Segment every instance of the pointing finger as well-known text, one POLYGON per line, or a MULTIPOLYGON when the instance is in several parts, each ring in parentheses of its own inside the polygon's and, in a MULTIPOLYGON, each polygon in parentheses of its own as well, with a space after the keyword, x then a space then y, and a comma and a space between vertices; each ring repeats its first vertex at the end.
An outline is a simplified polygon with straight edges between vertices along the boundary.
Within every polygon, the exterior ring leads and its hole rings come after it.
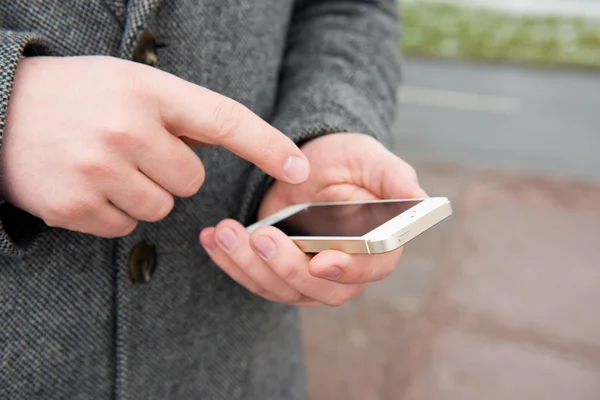
POLYGON ((202 87, 185 81, 176 77, 157 71, 162 76, 152 83, 153 92, 157 98, 161 117, 168 130, 174 135, 186 137, 196 142, 222 146, 259 167, 274 178, 291 183, 302 183, 308 178, 310 168, 308 161, 300 149, 289 138, 266 122, 246 107, 236 101, 202 87))

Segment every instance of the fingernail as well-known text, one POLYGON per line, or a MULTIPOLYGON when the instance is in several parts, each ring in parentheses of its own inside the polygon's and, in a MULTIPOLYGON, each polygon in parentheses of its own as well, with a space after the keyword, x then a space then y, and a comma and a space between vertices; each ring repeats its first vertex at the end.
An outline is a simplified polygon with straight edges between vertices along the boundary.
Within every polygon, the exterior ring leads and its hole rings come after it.
POLYGON ((333 280, 339 278, 342 273, 342 270, 338 267, 333 266, 321 271, 318 273, 319 277, 326 279, 333 280))
POLYGON ((207 235, 202 238, 202 244, 205 248, 206 249, 212 252, 214 252, 218 247, 217 243, 215 242, 214 235, 207 235))
POLYGON ((308 177, 309 173, 309 169, 308 160, 294 156, 289 156, 284 165, 284 172, 286 176, 291 183, 300 183, 304 182, 308 177))
POLYGON ((259 236, 253 239, 253 247, 264 259, 268 260, 274 258, 277 252, 277 248, 275 243, 270 237, 266 236, 259 236))
POLYGON ((221 246, 226 250, 224 251, 230 252, 234 250, 237 245, 239 240, 237 235, 233 229, 229 228, 224 228, 218 232, 217 236, 217 240, 221 246))

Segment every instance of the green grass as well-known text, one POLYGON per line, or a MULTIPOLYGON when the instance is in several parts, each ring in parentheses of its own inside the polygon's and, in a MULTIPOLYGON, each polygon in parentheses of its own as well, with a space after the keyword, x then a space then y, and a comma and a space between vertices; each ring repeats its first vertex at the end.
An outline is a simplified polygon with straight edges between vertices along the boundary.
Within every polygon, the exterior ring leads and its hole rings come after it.
POLYGON ((404 53, 449 58, 485 60, 555 66, 594 68, 600 69, 600 20, 591 20, 573 17, 523 16, 464 6, 412 1, 403 3, 401 7, 403 23, 403 37, 401 45, 404 53))

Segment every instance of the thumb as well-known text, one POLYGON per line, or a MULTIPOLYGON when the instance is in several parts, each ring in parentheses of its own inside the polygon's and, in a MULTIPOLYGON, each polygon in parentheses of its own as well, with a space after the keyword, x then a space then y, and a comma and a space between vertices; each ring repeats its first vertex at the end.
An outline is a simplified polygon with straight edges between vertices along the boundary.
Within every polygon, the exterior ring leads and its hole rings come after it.
POLYGON ((423 198, 428 197, 427 193, 421 188, 418 179, 416 172, 412 166, 385 148, 385 153, 380 156, 376 165, 371 167, 371 172, 367 174, 369 182, 365 182, 368 189, 379 198, 386 199, 419 198, 423 198))

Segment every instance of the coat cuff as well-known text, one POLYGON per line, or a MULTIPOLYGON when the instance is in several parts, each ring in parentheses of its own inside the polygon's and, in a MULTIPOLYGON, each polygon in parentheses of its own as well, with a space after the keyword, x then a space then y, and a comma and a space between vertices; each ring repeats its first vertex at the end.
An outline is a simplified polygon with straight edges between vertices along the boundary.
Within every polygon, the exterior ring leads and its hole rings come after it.
MULTIPOLYGON (((0 158, 1 156, 2 142, 7 116, 7 112, 12 92, 14 79, 18 64, 21 59, 28 56, 46 55, 50 53, 50 47, 45 39, 33 33, 28 33, 0 30, 0 158)), ((26 244, 38 225, 36 218, 1 201, 0 206, 0 254, 9 255, 18 255, 22 253, 26 244)))

